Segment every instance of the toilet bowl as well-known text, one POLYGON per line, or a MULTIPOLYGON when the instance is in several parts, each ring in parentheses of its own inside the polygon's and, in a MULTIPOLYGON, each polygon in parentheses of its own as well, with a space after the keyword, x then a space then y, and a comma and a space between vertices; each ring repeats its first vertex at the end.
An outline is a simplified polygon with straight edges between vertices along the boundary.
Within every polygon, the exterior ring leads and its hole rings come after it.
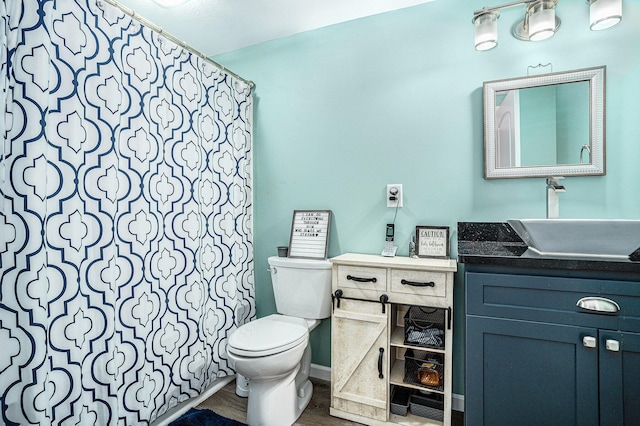
POLYGON ((240 376, 248 381, 247 423, 251 426, 283 426, 292 425, 308 405, 314 389, 309 379, 311 359, 311 348, 309 344, 309 333, 319 324, 321 319, 328 318, 331 312, 331 263, 326 260, 317 260, 270 257, 269 262, 277 313, 252 321, 241 326, 229 336, 227 351, 230 364, 240 376))
POLYGON ((307 406, 312 394, 313 387, 309 379, 311 352, 309 345, 309 331, 317 325, 320 321, 309 321, 295 317, 274 314, 246 324, 233 333, 229 340, 227 352, 233 368, 241 375, 249 379, 249 389, 247 415, 248 425, 280 426, 293 424, 307 406))

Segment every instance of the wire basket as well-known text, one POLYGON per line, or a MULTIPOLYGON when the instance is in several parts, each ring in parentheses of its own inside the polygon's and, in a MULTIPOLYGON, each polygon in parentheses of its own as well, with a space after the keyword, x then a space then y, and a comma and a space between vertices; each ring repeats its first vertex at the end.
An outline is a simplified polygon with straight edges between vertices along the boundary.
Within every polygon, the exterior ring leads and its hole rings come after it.
POLYGON ((390 409, 391 413, 403 416, 407 415, 411 393, 411 389, 395 386, 392 392, 390 404, 390 409))
POLYGON ((405 315, 404 320, 404 343, 408 345, 441 349, 445 348, 445 310, 437 308, 427 308, 416 306, 411 306, 405 315))
POLYGON ((435 394, 425 395, 416 390, 411 396, 409 405, 411 414, 435 420, 442 421, 444 420, 444 395, 440 394, 435 394))
POLYGON ((443 358, 441 354, 430 353, 425 351, 414 351, 410 349, 405 353, 405 369, 404 382, 420 386, 429 389, 444 391, 444 385, 443 372, 444 374, 443 358))

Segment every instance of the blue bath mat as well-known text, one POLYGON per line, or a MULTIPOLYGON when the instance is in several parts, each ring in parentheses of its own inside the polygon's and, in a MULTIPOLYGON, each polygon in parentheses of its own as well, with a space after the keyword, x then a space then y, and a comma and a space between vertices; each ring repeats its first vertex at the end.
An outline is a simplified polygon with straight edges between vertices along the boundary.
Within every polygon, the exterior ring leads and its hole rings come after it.
POLYGON ((202 409, 198 410, 194 409, 190 409, 190 410, 168 425, 171 426, 247 426, 246 424, 230 419, 224 417, 208 409, 202 409))

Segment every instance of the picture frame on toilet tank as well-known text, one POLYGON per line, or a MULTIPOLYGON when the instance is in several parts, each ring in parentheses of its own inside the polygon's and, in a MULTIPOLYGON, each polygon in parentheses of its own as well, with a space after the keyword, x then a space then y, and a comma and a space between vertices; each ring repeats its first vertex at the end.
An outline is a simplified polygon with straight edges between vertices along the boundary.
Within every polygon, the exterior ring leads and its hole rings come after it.
POLYGON ((448 226, 416 226, 416 253, 418 257, 425 258, 435 258, 448 259, 450 256, 450 231, 448 226))
POLYGON ((293 258, 318 259, 326 259, 328 252, 328 241, 332 211, 330 210, 294 210, 293 215, 289 246, 288 257, 293 258))

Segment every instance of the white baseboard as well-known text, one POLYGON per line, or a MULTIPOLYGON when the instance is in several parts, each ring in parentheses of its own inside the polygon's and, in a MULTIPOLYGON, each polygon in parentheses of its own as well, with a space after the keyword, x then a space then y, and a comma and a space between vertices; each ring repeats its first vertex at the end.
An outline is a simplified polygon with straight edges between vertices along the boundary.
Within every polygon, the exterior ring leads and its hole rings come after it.
POLYGON ((314 378, 321 379, 319 380, 331 381, 331 368, 329 367, 324 366, 315 364, 311 364, 310 371, 310 376, 314 378))
POLYGON ((464 412, 464 395, 458 394, 452 394, 452 410, 458 411, 460 412, 464 412))
MULTIPOLYGON (((331 381, 331 368, 324 366, 315 364, 311 364, 310 372, 310 376, 318 379, 327 381, 331 381)), ((458 394, 452 394, 452 410, 464 412, 464 395, 458 394)))

